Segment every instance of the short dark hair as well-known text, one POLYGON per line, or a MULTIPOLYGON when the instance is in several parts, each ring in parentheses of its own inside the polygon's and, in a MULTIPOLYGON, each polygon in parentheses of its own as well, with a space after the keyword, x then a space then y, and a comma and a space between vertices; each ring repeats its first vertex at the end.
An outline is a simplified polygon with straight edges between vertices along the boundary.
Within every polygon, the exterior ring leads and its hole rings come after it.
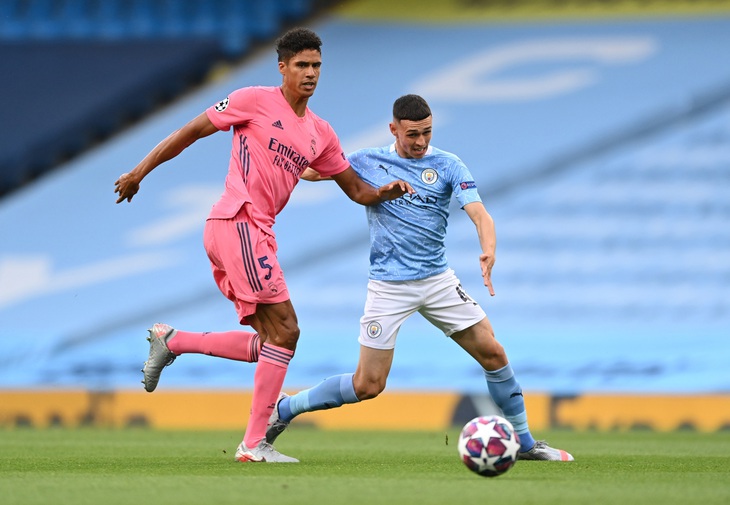
POLYGON ((401 120, 420 121, 432 115, 431 111, 429 106, 425 99, 418 95, 413 94, 409 94, 400 97, 394 102, 393 109, 393 118, 399 121, 401 120))
POLYGON ((321 48, 322 42, 319 36, 314 32, 306 28, 292 28, 276 40, 276 49, 278 56, 278 61, 282 62, 286 62, 295 55, 300 52, 306 50, 315 50, 321 53, 321 48))

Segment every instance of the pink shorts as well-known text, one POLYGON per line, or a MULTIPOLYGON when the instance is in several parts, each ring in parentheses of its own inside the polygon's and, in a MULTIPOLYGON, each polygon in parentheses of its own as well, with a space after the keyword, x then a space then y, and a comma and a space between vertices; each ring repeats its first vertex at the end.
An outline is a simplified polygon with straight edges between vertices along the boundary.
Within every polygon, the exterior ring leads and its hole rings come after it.
POLYGON ((210 260, 214 278, 221 292, 234 303, 241 324, 250 325, 248 317, 255 313, 258 304, 274 304, 289 300, 289 293, 276 255, 277 245, 274 237, 262 231, 245 216, 241 217, 242 212, 234 219, 208 219, 204 231, 204 246, 210 260))

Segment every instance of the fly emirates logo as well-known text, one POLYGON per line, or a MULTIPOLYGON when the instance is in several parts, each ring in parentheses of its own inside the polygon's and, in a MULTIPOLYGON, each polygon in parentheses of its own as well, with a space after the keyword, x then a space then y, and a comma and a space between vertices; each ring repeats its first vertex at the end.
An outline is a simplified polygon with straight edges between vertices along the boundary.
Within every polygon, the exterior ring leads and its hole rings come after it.
POLYGON ((276 138, 271 138, 268 147, 270 151, 276 153, 273 160, 274 165, 283 169, 293 174, 298 177, 309 165, 309 160, 289 146, 281 143, 276 138))

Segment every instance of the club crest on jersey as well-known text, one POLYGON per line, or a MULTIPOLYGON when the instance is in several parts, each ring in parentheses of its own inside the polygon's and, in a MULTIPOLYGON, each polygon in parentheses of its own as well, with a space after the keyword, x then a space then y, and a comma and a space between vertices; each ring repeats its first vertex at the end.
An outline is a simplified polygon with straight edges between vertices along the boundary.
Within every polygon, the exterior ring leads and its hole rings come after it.
POLYGON ((379 322, 375 321, 368 323, 367 332, 369 337, 374 339, 379 337, 381 335, 382 331, 382 327, 379 322))
POLYGON ((228 106, 229 102, 229 98, 228 97, 223 100, 217 103, 214 108, 218 112, 223 112, 228 106))
POLYGON ((316 156, 317 151, 316 148, 316 139, 314 138, 312 138, 310 146, 310 149, 312 156, 316 156))
POLYGON ((438 175, 435 170, 431 168, 427 168, 422 171, 421 176, 421 180, 426 184, 430 185, 435 183, 438 179, 438 175))

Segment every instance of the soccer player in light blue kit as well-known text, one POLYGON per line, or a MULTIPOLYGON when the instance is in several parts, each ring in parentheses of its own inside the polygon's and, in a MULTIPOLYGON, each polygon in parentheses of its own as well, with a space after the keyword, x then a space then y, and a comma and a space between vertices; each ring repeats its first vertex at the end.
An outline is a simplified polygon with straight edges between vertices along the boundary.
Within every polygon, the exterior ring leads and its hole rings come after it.
MULTIPOLYGON (((406 95, 395 100, 390 129, 395 138, 394 144, 379 148, 362 149, 347 157, 351 165, 363 180, 377 188, 397 178, 409 182, 416 192, 367 208, 371 244, 368 291, 364 312, 360 322, 360 359, 355 373, 336 375, 311 388, 291 396, 281 393, 267 430, 266 439, 270 444, 284 431, 292 419, 302 413, 331 408, 374 398, 384 390, 393 359, 397 333, 406 319, 417 311, 473 357, 484 370, 489 393, 519 434, 521 446, 520 459, 537 460, 572 461, 573 455, 534 439, 529 430, 523 394, 503 348, 495 338, 492 327, 484 311, 464 290, 454 272, 447 264, 445 243, 450 201, 453 195, 475 224, 482 252, 479 258, 484 283, 493 297, 491 273, 495 260, 496 237, 493 219, 485 209, 470 171, 457 156, 429 145, 432 134, 432 115, 427 102, 418 95, 406 95)), ((302 178, 318 180, 320 175, 309 168, 302 178)))

